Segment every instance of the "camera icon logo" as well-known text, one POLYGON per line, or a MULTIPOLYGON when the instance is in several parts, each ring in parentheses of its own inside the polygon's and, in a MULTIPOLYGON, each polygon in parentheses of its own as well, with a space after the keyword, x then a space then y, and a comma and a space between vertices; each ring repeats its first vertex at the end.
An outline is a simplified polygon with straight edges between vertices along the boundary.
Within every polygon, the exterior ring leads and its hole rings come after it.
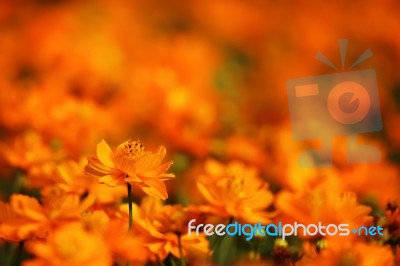
POLYGON ((357 123, 361 121, 365 118, 369 111, 371 106, 371 103, 368 91, 361 85, 353 81, 345 81, 336 85, 331 91, 328 96, 327 104, 330 115, 338 122, 344 124, 353 124, 357 123), (351 105, 353 106, 352 110, 346 111, 346 101, 348 104, 347 106, 351 105))
MULTIPOLYGON (((364 162, 379 162, 381 155, 379 150, 372 146, 357 143, 357 134, 380 131, 382 129, 382 125, 376 77, 376 72, 372 69, 342 72, 331 74, 293 79, 287 80, 287 90, 293 138, 300 141, 317 139, 322 141, 322 147, 318 150, 308 150, 299 155, 299 167, 332 167, 333 147, 333 138, 339 136, 347 136, 347 161, 351 163, 364 162)), ((347 44, 347 40, 340 40, 339 42, 342 59, 342 68, 344 68, 344 61, 347 44)), ((350 69, 372 56, 371 50, 367 50, 350 68, 350 69)), ((323 55, 317 52, 317 59, 336 69, 338 68, 323 55)))

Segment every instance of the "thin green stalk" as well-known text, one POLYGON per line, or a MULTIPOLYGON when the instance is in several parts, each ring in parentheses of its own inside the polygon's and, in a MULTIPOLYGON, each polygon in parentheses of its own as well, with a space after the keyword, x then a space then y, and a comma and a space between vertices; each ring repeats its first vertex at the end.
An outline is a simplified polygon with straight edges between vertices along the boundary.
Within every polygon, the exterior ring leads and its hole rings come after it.
POLYGON ((169 259, 169 263, 170 261, 171 266, 178 266, 175 260, 174 256, 170 256, 169 259))
POLYGON ((131 232, 132 228, 133 221, 132 210, 132 188, 130 183, 127 183, 128 197, 129 214, 129 229, 131 232))
POLYGON ((161 266, 165 266, 164 262, 162 261, 158 255, 156 255, 156 259, 157 265, 161 266))
MULTIPOLYGON (((129 225, 128 227, 129 231, 132 231, 133 218, 132 209, 132 187, 130 183, 127 183, 128 200, 129 216, 129 225)), ((127 262, 126 266, 130 266, 130 264, 131 263, 127 262)))
POLYGON ((181 266, 186 266, 186 265, 183 255, 181 240, 181 234, 176 235, 178 236, 178 244, 179 248, 180 262, 181 266))
MULTIPOLYGON (((216 235, 215 234, 216 239, 212 244, 210 247, 214 252, 223 240, 225 236, 226 235, 219 237, 216 235)), ((232 216, 228 221, 226 225, 228 225, 234 221, 234 219, 232 216)))
POLYGON ((20 257, 21 257, 24 246, 24 241, 20 241, 17 246, 16 246, 14 255, 13 259, 11 263, 11 266, 16 266, 20 264, 20 257))

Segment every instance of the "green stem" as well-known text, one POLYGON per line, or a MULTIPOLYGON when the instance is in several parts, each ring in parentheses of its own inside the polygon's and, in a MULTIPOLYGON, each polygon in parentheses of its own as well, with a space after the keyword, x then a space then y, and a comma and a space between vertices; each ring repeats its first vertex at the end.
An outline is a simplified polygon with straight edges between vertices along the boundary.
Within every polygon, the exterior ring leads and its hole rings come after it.
POLYGON ((130 183, 127 183, 128 197, 129 214, 129 231, 133 230, 132 229, 133 220, 132 213, 132 188, 130 183))
POLYGON ((14 175, 14 179, 10 192, 10 196, 15 193, 20 193, 21 188, 23 180, 25 176, 25 174, 23 170, 21 169, 16 169, 14 175))
POLYGON ((20 241, 17 246, 16 246, 14 255, 13 259, 11 263, 11 266, 15 266, 19 265, 20 259, 24 246, 24 241, 20 241))
POLYGON ((173 256, 170 256, 170 262, 171 266, 177 266, 177 264, 173 256))
MULTIPOLYGON (((216 239, 211 245, 210 247, 214 252, 223 240, 225 236, 226 235, 220 236, 215 235, 216 239)), ((230 217, 226 225, 228 225, 234 221, 234 218, 232 217, 230 217)))
POLYGON ((181 240, 181 234, 176 235, 178 236, 178 244, 179 248, 180 262, 181 266, 186 266, 186 265, 183 255, 181 240))
MULTIPOLYGON (((133 218, 132 209, 132 187, 130 183, 127 183, 128 199, 129 217, 129 225, 128 227, 129 231, 132 231, 133 218)), ((130 266, 130 264, 131 263, 127 262, 126 266, 130 266)))
POLYGON ((161 266, 165 266, 164 261, 163 263, 163 259, 162 261, 158 255, 156 255, 156 259, 157 265, 161 266))

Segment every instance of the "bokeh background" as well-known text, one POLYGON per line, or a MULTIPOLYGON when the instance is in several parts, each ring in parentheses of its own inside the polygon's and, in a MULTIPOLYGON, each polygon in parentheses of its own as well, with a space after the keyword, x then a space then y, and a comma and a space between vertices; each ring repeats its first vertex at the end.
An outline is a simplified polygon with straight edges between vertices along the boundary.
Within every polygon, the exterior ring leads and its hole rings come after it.
MULTIPOLYGON (((262 238, 247 242, 241 238, 224 240, 216 248, 208 247, 214 254, 192 255, 188 252, 187 265, 391 265, 396 259, 400 233, 400 212, 397 203, 400 197, 400 23, 400 3, 394 0, 372 1, 295 1, 187 0, 110 1, 17 0, 0 2, 0 198, 9 203, 11 195, 19 193, 38 198, 42 204, 43 191, 50 184, 60 184, 56 168, 66 163, 73 164, 75 177, 82 179, 86 156, 95 154, 97 144, 102 138, 114 148, 129 138, 141 140, 150 151, 161 145, 166 146, 168 159, 175 162, 170 170, 177 178, 166 182, 169 197, 166 203, 186 207, 203 202, 202 194, 195 185, 206 175, 210 160, 216 160, 231 175, 253 176, 253 169, 274 196, 265 212, 275 213, 271 221, 297 221, 307 223, 322 221, 337 223, 372 224, 384 226, 386 235, 381 238, 364 238, 328 241, 320 236, 310 239, 294 238, 286 243, 262 238), (340 65, 338 39, 349 39, 346 61, 347 68, 369 47, 374 56, 355 68, 376 70, 383 125, 383 131, 364 135, 361 140, 378 146, 383 154, 382 162, 375 164, 349 164, 346 160, 346 137, 338 136, 334 141, 334 167, 326 169, 299 169, 297 163, 298 152, 315 144, 293 141, 291 132, 286 87, 287 79, 339 72, 314 59, 316 52, 321 51, 335 64, 340 65), (231 162, 238 163, 250 171, 235 168, 231 162)), ((104 192, 102 184, 79 185, 74 185, 68 184, 68 193, 77 193, 82 198, 88 194, 96 194, 95 210, 103 210, 110 219, 119 218, 112 210, 125 201, 125 189, 104 192)), ((2 239, 0 243, 0 265, 10 265, 22 239, 2 239)), ((59 265, 51 256, 39 263, 34 259, 41 256, 25 246, 17 262, 33 261, 31 265, 59 265)), ((148 258, 142 264, 183 263, 167 252, 162 261, 148 258)), ((134 199, 138 205, 144 194, 137 189, 134 199)), ((58 245, 47 236, 40 240, 50 245, 58 245)), ((210 219, 214 221, 227 218, 214 213, 210 219)), ((105 258, 105 264, 94 261, 92 265, 113 265, 105 258)), ((7 224, 3 208, 0 223, 7 224)), ((67 265, 84 265, 78 261, 67 265)))

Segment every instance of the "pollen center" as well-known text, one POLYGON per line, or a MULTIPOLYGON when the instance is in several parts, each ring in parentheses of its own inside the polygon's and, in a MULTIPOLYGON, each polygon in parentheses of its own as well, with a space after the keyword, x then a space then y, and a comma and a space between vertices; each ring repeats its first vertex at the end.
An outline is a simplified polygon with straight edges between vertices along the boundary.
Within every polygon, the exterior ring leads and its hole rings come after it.
POLYGON ((234 175, 229 178, 226 179, 225 186, 227 189, 237 195, 238 197, 242 197, 244 193, 243 189, 244 187, 244 179, 234 175))
POLYGON ((144 146, 139 140, 137 141, 128 140, 124 145, 124 156, 136 161, 137 160, 144 155, 144 146))

